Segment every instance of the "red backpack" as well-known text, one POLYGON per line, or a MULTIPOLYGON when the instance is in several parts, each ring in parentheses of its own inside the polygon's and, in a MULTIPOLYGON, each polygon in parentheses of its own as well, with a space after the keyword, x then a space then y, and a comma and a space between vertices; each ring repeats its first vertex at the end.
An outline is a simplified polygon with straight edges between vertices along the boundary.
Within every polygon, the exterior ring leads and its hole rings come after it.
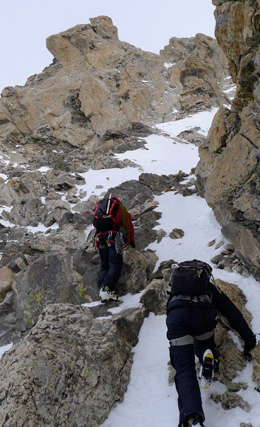
POLYGON ((109 198, 104 198, 96 203, 96 207, 93 216, 93 222, 92 220, 93 225, 97 230, 98 232, 103 231, 108 231, 113 229, 116 227, 117 223, 116 215, 118 211, 120 204, 120 200, 110 195, 109 198))

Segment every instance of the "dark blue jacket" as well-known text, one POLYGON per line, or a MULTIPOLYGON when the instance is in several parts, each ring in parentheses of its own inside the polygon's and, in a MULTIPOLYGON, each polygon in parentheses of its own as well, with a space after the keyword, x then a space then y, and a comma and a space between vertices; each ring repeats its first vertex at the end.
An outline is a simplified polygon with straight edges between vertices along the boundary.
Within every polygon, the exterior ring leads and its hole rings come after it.
MULTIPOLYGON (((239 309, 235 305, 221 290, 211 283, 209 283, 207 293, 211 296, 212 300, 212 307, 221 314, 227 318, 232 328, 236 330, 244 341, 246 342, 254 337, 254 334, 247 323, 239 309)), ((174 307, 182 305, 186 306, 191 303, 186 300, 177 299, 173 301, 169 301, 167 309, 167 315, 174 307)))

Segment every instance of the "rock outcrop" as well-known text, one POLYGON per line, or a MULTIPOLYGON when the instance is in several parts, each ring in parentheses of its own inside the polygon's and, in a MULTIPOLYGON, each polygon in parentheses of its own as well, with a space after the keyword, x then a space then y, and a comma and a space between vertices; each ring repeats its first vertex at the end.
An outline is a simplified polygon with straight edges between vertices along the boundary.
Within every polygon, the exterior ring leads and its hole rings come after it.
POLYGON ((178 104, 179 113, 185 116, 187 113, 192 113, 203 110, 205 107, 210 108, 214 105, 218 104, 219 100, 224 104, 229 104, 229 98, 223 94, 230 86, 227 67, 227 60, 221 48, 216 44, 216 40, 202 34, 198 34, 193 38, 185 39, 171 38, 168 45, 159 54, 165 59, 169 72, 169 76, 171 84, 179 87, 179 106, 178 104))
POLYGON ((223 233, 234 245, 236 251, 258 280, 260 278, 260 246, 259 229, 260 191, 259 160, 260 138, 259 115, 260 91, 259 80, 260 66, 259 57, 260 28, 259 24, 260 6, 258 1, 228 1, 214 0, 213 4, 217 6, 215 11, 216 21, 216 37, 219 44, 223 49, 228 59, 230 72, 233 80, 236 85, 236 93, 231 108, 221 108, 215 117, 209 135, 209 140, 199 148, 200 161, 196 171, 198 179, 200 192, 205 195, 207 202, 213 209, 217 219, 223 227, 223 233))
POLYGON ((112 319, 104 320, 95 319, 88 308, 67 304, 54 304, 48 306, 42 313, 36 325, 20 345, 13 347, 1 360, 0 392, 1 400, 0 424, 11 427, 15 425, 38 426, 87 426, 97 427, 103 422, 114 403, 122 400, 128 384, 131 367, 133 359, 131 351, 133 346, 138 343, 138 334, 145 315, 145 310, 141 308, 124 311, 112 319))
MULTIPOLYGON (((54 144, 63 141, 77 147, 100 148, 100 138, 116 133, 131 131, 137 123, 148 125, 169 120, 177 114, 172 111, 179 109, 179 104, 191 111, 224 104, 228 100, 223 98, 224 79, 227 74, 226 62, 214 39, 199 34, 193 39, 171 39, 170 44, 158 55, 143 51, 127 43, 119 41, 117 31, 110 18, 102 16, 90 20, 90 24, 77 26, 57 35, 50 36, 47 40, 47 47, 54 57, 53 63, 40 74, 30 77, 24 87, 8 87, 3 90, 0 102, 0 123, 1 139, 24 144, 25 148, 35 141, 40 140, 54 144)), ((19 161, 22 162, 23 153, 19 161)))

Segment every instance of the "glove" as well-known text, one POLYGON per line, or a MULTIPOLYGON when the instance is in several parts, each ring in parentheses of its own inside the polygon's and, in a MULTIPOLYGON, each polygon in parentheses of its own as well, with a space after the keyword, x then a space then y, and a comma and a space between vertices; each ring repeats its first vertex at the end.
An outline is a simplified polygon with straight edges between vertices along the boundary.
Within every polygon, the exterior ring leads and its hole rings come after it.
POLYGON ((245 340, 244 349, 244 355, 251 360, 252 357, 251 356, 249 352, 251 350, 256 346, 256 337, 254 334, 253 336, 246 341, 245 340))
POLYGON ((130 242, 131 247, 134 248, 135 248, 135 242, 130 242))

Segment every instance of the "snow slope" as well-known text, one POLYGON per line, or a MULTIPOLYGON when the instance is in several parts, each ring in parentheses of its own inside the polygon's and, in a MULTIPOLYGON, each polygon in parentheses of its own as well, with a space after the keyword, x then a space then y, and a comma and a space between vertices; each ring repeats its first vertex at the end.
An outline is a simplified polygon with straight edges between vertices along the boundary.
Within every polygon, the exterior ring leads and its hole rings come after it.
MULTIPOLYGON (((166 336, 165 316, 156 316, 151 313, 144 323, 140 333, 139 342, 134 350, 135 356, 129 385, 123 402, 113 408, 107 420, 103 423, 101 427, 176 427, 178 423, 178 417, 177 396, 174 385, 168 385, 168 343, 166 336)), ((210 259, 218 253, 214 246, 208 247, 210 240, 226 241, 212 212, 204 200, 196 195, 186 197, 170 192, 155 197, 159 203, 157 210, 163 213, 157 228, 165 230, 167 234, 159 244, 155 242, 148 247, 155 250, 159 258, 158 264, 164 260, 173 259, 177 261, 195 258, 201 259, 210 263, 210 259), (181 228, 186 233, 182 239, 169 239, 168 234, 174 228, 181 228)), ((200 113, 182 120, 159 125, 157 126, 170 136, 153 136, 146 138, 147 143, 144 149, 129 152, 118 155, 120 159, 128 158, 138 164, 141 171, 162 174, 169 174, 176 173, 180 170, 188 173, 198 163, 198 150, 195 145, 182 142, 176 142, 178 134, 183 131, 195 127, 199 127, 202 134, 206 135, 216 110, 200 113)), ((253 427, 260 427, 260 417, 259 394, 255 389, 255 384, 250 380, 252 373, 252 364, 248 363, 245 369, 235 381, 246 381, 249 385, 248 390, 241 392, 252 408, 249 414, 238 408, 226 411, 210 399, 210 393, 221 393, 225 392, 225 386, 216 381, 209 390, 202 390, 203 405, 206 418, 205 427, 238 427, 242 422, 251 423, 253 427)), ((236 273, 230 273, 217 269, 212 269, 215 277, 236 284, 241 287, 248 300, 247 307, 253 315, 252 328, 257 333, 260 323, 259 303, 260 297, 260 286, 252 277, 245 278, 236 273)), ((131 303, 127 305, 128 296, 126 296, 123 303, 116 311, 122 309, 129 305, 137 305, 139 300, 132 297, 131 303)))
MULTIPOLYGON (((168 342, 166 338, 165 316, 157 316, 151 314, 145 320, 140 332, 139 342, 134 349, 134 359, 129 386, 123 402, 115 406, 101 427, 176 427, 178 423, 177 397, 174 385, 168 385, 168 342)), ((177 173, 181 170, 187 173, 196 165, 199 159, 197 147, 178 138, 180 132, 194 128, 199 128, 199 132, 206 136, 216 110, 199 113, 181 120, 157 125, 165 134, 159 136, 153 135, 146 138, 146 147, 116 155, 120 159, 128 159, 135 163, 137 167, 128 167, 124 169, 94 170, 83 174, 87 184, 78 190, 87 192, 86 199, 93 193, 100 195, 111 187, 116 186, 123 182, 138 178, 141 173, 146 172, 167 175, 177 173)), ((159 204, 156 209, 162 213, 157 229, 164 229, 167 234, 159 244, 155 242, 149 245, 150 249, 155 250, 159 258, 158 264, 164 260, 172 259, 179 261, 187 259, 198 258, 210 263, 210 259, 219 252, 214 247, 207 244, 214 239, 218 242, 226 241, 212 212, 204 200, 196 195, 184 197, 173 192, 168 192, 155 197, 159 204), (182 228, 185 233, 182 239, 172 240, 168 235, 174 228, 182 228)), ((246 368, 235 381, 246 381, 249 385, 248 390, 240 392, 252 407, 251 412, 247 413, 238 408, 226 411, 210 399, 210 393, 215 392, 219 393, 225 391, 225 386, 217 382, 211 386, 210 391, 202 390, 203 405, 206 418, 206 427, 239 427, 241 423, 251 423, 253 427, 260 427, 260 415, 259 394, 255 389, 255 385, 251 380, 252 364, 248 362, 246 368)), ((259 332, 260 316, 259 304, 260 296, 260 285, 252 277, 246 278, 236 273, 230 273, 217 269, 213 269, 214 277, 239 285, 248 299, 247 308, 253 315, 252 325, 254 332, 259 332)), ((111 309, 111 315, 126 308, 139 306, 140 294, 123 296, 120 307, 111 309)), ((0 348, 0 355, 9 349, 9 347, 0 348)), ((44 231, 41 225, 38 230, 44 231)))

